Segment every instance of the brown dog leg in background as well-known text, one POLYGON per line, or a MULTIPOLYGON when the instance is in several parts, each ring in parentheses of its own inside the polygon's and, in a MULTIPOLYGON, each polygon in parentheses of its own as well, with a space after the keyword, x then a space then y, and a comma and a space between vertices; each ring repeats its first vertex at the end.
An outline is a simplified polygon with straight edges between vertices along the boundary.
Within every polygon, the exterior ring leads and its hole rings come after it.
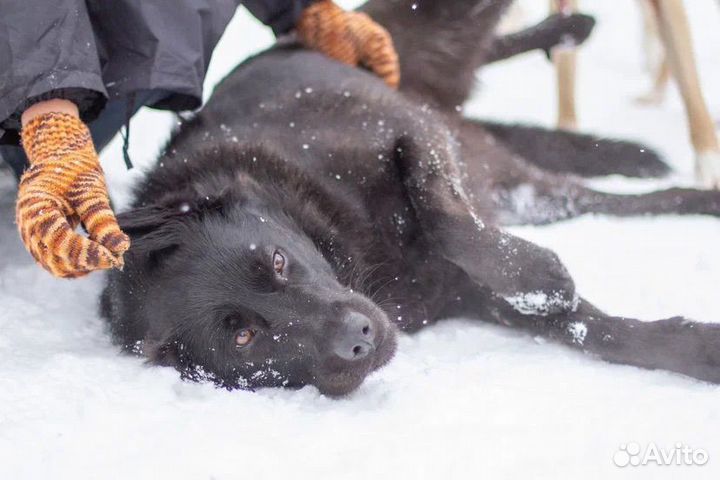
POLYGON ((705 187, 720 188, 720 146, 714 124, 708 110, 701 88, 693 50, 690 28, 686 12, 682 0, 650 0, 658 16, 660 35, 666 50, 671 73, 676 79, 686 107, 691 139, 696 155, 696 174, 698 179, 705 187))
POLYGON ((664 101, 666 92, 671 78, 671 74, 664 46, 660 36, 658 16, 656 12, 656 7, 648 0, 636 0, 641 10, 643 19, 643 47, 645 55, 645 68, 652 77, 653 84, 647 93, 641 95, 636 98, 637 103, 644 105, 659 105, 664 101))
MULTIPOLYGON (((555 48, 552 53, 553 59, 556 66, 558 91, 558 128, 565 130, 575 130, 578 124, 575 104, 576 76, 576 49, 571 46, 566 47, 563 46, 555 48)), ((569 15, 577 10, 577 0, 550 0, 551 9, 554 13, 558 12, 569 15)))

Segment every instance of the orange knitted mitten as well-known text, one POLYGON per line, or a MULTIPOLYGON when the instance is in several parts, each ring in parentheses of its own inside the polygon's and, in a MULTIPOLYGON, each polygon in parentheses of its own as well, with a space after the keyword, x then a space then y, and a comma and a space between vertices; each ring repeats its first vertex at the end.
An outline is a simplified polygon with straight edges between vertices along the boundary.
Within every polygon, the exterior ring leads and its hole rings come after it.
POLYGON ((381 26, 364 13, 350 12, 345 11, 330 0, 321 0, 311 5, 304 10, 297 24, 298 36, 305 46, 319 51, 338 61, 354 66, 360 64, 370 69, 394 89, 398 86, 400 78, 400 70, 398 58, 390 34, 381 26))
POLYGON ((96 269, 123 268, 123 253, 129 248, 130 240, 120 229, 110 206, 104 176, 88 128, 79 118, 63 113, 46 113, 31 120, 22 130, 22 143, 31 165, 21 178, 16 208, 16 219, 23 242, 36 261, 55 276, 69 278, 82 276, 96 269), (89 235, 89 239, 73 232, 81 221, 89 235))

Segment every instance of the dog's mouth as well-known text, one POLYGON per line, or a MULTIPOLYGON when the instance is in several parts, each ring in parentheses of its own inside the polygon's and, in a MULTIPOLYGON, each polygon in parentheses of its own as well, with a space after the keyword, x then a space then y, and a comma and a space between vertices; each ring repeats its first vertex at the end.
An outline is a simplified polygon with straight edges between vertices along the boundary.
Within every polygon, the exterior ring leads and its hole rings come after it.
POLYGON ((397 336, 396 327, 384 320, 381 334, 377 339, 371 354, 364 361, 343 364, 340 368, 336 366, 328 369, 320 368, 315 377, 315 386, 325 395, 336 397, 348 395, 357 389, 370 374, 380 369, 389 363, 397 350, 397 336))
POLYGON ((395 326, 389 322, 387 322, 382 336, 375 348, 375 354, 373 358, 373 364, 370 372, 378 370, 388 364, 393 357, 397 349, 397 331, 395 326))

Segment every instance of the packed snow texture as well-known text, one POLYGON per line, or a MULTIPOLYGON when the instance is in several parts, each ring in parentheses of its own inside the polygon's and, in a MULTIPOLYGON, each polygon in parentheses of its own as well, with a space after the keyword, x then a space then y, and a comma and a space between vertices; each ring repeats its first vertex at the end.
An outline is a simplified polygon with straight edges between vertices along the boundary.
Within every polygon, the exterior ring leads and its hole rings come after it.
POLYGON ((562 292, 556 292, 548 296, 546 293, 539 291, 528 292, 505 297, 504 298, 514 309, 523 314, 528 315, 534 314, 544 316, 553 311, 555 312, 565 310, 575 311, 580 300, 577 295, 572 301, 567 301, 563 299, 562 292))
MULTIPOLYGON (((297 391, 228 392, 206 384, 184 383, 172 369, 147 367, 141 360, 118 353, 97 313, 97 300, 103 281, 101 274, 77 281, 57 281, 35 266, 21 246, 13 223, 14 182, 3 177, 0 188, 0 479, 241 479, 288 478, 341 479, 460 478, 707 479, 720 477, 720 388, 669 373, 606 364, 557 345, 474 320, 460 319, 443 322, 414 336, 402 336, 396 359, 385 369, 371 376, 355 394, 340 400, 326 398, 310 387, 297 391), (672 449, 677 442, 707 451, 710 461, 704 466, 616 467, 612 460, 621 446, 632 442, 672 449)), ((621 219, 588 216, 552 226, 515 228, 511 231, 560 252, 583 295, 612 313, 650 320, 681 314, 705 322, 720 320, 720 220, 704 217, 621 219)), ((661 151, 679 172, 672 180, 636 181, 612 178, 592 182, 597 187, 614 191, 641 191, 671 184, 691 184, 693 166, 682 105, 674 88, 665 104, 655 108, 639 107, 631 100, 651 85, 642 68, 640 17, 635 1, 617 0, 581 2, 600 22, 580 58, 579 107, 581 129, 617 137, 643 140, 661 151)), ((549 125, 554 122, 554 73, 542 53, 534 53, 485 69, 480 90, 465 110, 468 115, 549 125)), ((703 83, 713 116, 720 119, 720 13, 716 0, 687 0, 703 83)), ((207 84, 211 86, 238 61, 272 42, 270 33, 241 10, 214 56, 207 84)), ((149 165, 175 123, 171 114, 145 111, 132 121, 131 157, 137 165, 149 165)), ((142 167, 126 173, 117 139, 102 156, 114 196, 119 206, 127 206, 129 186, 141 176, 142 167)), ((527 23, 543 17, 547 2, 525 0, 522 5, 527 23)), ((584 324, 572 330, 581 344, 584 324)))

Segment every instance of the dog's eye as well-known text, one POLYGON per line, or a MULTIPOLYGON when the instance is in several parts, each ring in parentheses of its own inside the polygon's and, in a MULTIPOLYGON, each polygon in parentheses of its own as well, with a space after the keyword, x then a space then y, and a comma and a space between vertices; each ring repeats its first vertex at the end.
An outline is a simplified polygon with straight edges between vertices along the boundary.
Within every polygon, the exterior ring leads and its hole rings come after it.
POLYGON ((286 261, 285 257, 278 251, 275 251, 273 255, 273 268, 276 274, 283 276, 284 272, 286 261))
POLYGON ((235 337, 235 342, 237 347, 244 347, 250 344, 253 339, 255 335, 255 331, 250 329, 243 329, 238 332, 235 337))

